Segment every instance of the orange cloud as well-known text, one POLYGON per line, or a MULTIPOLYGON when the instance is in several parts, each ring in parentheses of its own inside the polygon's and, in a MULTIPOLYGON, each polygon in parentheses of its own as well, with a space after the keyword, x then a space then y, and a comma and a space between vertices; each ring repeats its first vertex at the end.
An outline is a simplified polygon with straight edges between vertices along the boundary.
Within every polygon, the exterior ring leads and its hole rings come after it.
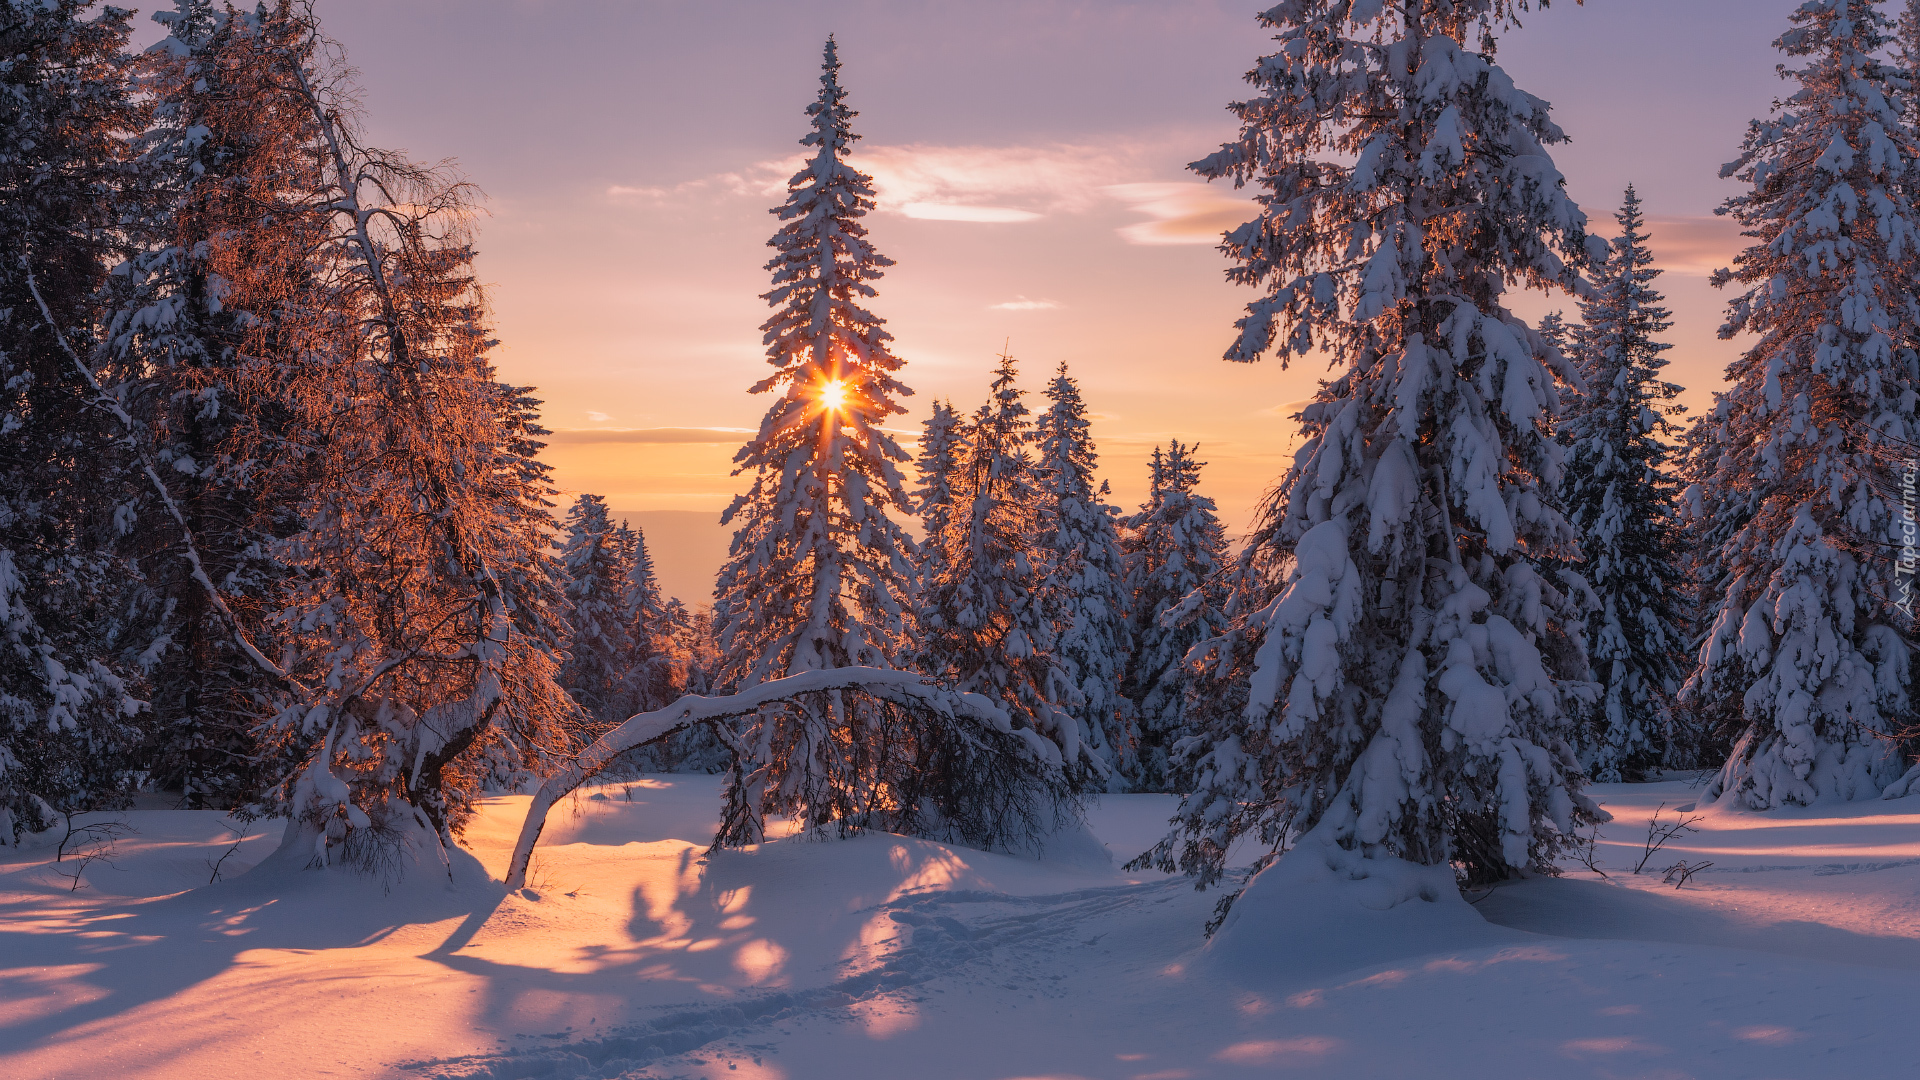
POLYGON ((873 175, 879 209, 924 219, 979 222, 1023 222, 1062 212, 1082 212, 1097 205, 1097 190, 1138 170, 1144 152, 1132 143, 1107 146, 1065 145, 995 147, 973 146, 944 147, 915 144, 864 148, 855 159, 856 166, 873 175))
POLYGON ((1647 227, 1657 266, 1675 273, 1706 275, 1719 268, 1730 266, 1735 255, 1753 241, 1740 236, 1741 226, 1729 218, 1713 216, 1697 217, 1654 217, 1648 219, 1647 227))
POLYGON ((1225 189, 1198 182, 1112 184, 1103 188, 1106 193, 1128 205, 1129 209, 1148 216, 1149 220, 1121 227, 1117 232, 1130 243, 1144 245, 1217 244, 1222 233, 1251 219, 1258 211, 1254 203, 1225 189))
MULTIPOLYGON (((1645 228, 1657 268, 1677 274, 1705 276, 1720 268, 1730 266, 1736 254, 1752 241, 1740 235, 1741 227, 1730 218, 1715 216, 1648 216, 1645 228)), ((1611 212, 1583 208, 1587 211, 1591 233, 1611 238, 1619 230, 1611 212)))
MULTIPOLYGON (((851 162, 873 178, 878 210, 911 218, 974 223, 1023 223, 1058 213, 1082 213, 1102 204, 1101 190, 1140 174, 1154 155, 1153 148, 1131 141, 1106 145, 1057 144, 1033 146, 862 145, 851 162)), ((785 194, 787 182, 807 161, 802 154, 757 163, 741 171, 665 186, 611 185, 605 192, 611 198, 665 200, 677 197, 719 193, 777 199, 785 194)))

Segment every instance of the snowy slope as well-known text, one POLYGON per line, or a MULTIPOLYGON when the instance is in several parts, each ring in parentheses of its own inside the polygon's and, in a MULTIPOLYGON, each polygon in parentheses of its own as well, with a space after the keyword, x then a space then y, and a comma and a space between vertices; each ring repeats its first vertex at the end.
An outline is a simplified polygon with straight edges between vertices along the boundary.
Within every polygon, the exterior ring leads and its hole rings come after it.
MULTIPOLYGON (((675 776, 598 788, 556 813, 526 892, 507 896, 486 874, 499 875, 525 797, 492 799, 469 836, 478 860, 457 859, 450 878, 418 873, 386 893, 375 882, 263 867, 207 887, 207 863, 231 842, 216 813, 135 810, 115 870, 95 863, 77 892, 34 850, 0 866, 0 1076, 24 1078, 288 1076, 844 1078, 1167 1080, 1216 1077, 1810 1077, 1909 1073, 1908 1031, 1920 947, 1920 800, 1706 817, 1649 863, 1713 861, 1681 891, 1630 872, 1653 807, 1693 801, 1684 783, 1600 787, 1598 795, 1615 816, 1597 851, 1603 871, 1504 886, 1472 907, 1445 895, 1384 910, 1326 900, 1353 883, 1256 885, 1212 947, 1199 934, 1215 900, 1178 879, 1126 874, 1076 848, 1039 863, 879 834, 830 844, 784 840, 703 859, 718 807, 714 778, 675 776)), ((1105 796, 1091 824, 1122 861, 1151 842, 1174 803, 1170 796, 1105 796)), ((257 836, 224 869, 264 859, 273 840, 257 836)))

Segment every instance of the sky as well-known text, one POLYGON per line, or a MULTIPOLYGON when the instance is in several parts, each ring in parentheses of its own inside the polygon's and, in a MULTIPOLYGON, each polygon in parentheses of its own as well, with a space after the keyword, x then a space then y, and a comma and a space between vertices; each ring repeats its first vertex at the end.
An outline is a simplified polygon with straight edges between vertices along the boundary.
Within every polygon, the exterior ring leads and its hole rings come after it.
MULTIPOLYGON (((1003 347, 1017 358, 1037 412, 1044 382, 1062 362, 1081 383, 1114 501, 1129 509, 1144 495, 1147 455, 1169 438, 1199 443, 1203 482, 1231 532, 1241 532, 1299 442, 1291 414, 1327 373, 1318 364, 1229 364, 1220 359, 1249 290, 1225 284, 1217 234, 1251 215, 1245 197, 1184 170, 1236 131, 1225 104, 1246 93, 1242 75, 1271 42, 1254 20, 1255 3, 1008 0, 317 0, 323 23, 359 70, 371 139, 426 160, 451 159, 489 198, 479 233, 481 274, 491 285, 503 379, 538 387, 554 434, 547 455, 567 496, 587 490, 663 524, 716 518, 746 478, 729 476, 731 457, 771 403, 746 391, 766 370, 761 338, 769 238, 816 88, 822 39, 836 34, 860 142, 853 163, 876 177, 880 205, 868 222, 875 247, 895 260, 870 308, 889 321, 913 396, 899 427, 915 432, 937 398, 976 407, 1003 347)), ((1572 141, 1553 152, 1570 190, 1604 236, 1629 181, 1643 196, 1675 323, 1669 373, 1698 411, 1741 344, 1716 339, 1725 298, 1705 278, 1738 248, 1737 231, 1711 211, 1739 187, 1717 173, 1781 89, 1772 46, 1796 0, 1559 0, 1502 39, 1497 59, 1523 89, 1547 100, 1572 141)), ((1532 293, 1512 303, 1527 316, 1574 307, 1567 297, 1532 293)), ((712 569, 674 566, 684 596, 712 569)))

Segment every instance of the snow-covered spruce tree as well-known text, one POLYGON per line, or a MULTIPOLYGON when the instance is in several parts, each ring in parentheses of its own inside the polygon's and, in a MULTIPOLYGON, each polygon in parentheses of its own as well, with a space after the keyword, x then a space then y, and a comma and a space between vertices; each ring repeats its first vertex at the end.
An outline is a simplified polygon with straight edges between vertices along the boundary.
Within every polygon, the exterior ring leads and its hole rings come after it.
POLYGON ((602 725, 616 724, 638 709, 627 709, 627 687, 637 648, 629 630, 625 599, 630 568, 602 496, 582 493, 564 519, 564 535, 557 539, 567 627, 567 657, 559 672, 560 685, 602 725))
POLYGON ((1920 381, 1914 334, 1920 320, 1909 270, 1919 235, 1905 185, 1917 148, 1899 113, 1899 74, 1875 57, 1887 44, 1888 21, 1866 0, 1807 0, 1775 45, 1790 61, 1781 71, 1797 88, 1766 121, 1752 123, 1739 158, 1721 171, 1752 186, 1722 207, 1757 241, 1712 280, 1745 288, 1731 302, 1722 337, 1755 334, 1754 344, 1727 371, 1732 386, 1706 424, 1718 460, 1699 497, 1711 549, 1704 553, 1707 634, 1685 694, 1696 699, 1740 698, 1747 726, 1708 797, 1753 809, 1877 795, 1901 774, 1901 755, 1875 732, 1899 731, 1911 724, 1911 609, 1902 610, 1900 496, 1902 467, 1916 451, 1915 388, 1920 381))
POLYGON ((1542 316, 1536 331, 1546 346, 1563 356, 1571 355, 1573 328, 1569 328, 1564 320, 1564 313, 1557 310, 1542 316))
POLYGON ((131 569, 113 553, 130 492, 121 429, 104 407, 90 359, 103 322, 97 298, 111 264, 120 258, 112 194, 123 180, 124 134, 143 125, 128 88, 128 13, 75 1, 0 0, 0 284, 0 586, 0 846, 51 825, 54 812, 120 805, 139 732, 134 723, 141 707, 116 656, 126 645, 122 604, 131 569))
MULTIPOLYGON (((895 668, 911 651, 912 544, 887 510, 910 510, 897 464, 908 458, 882 424, 903 410, 895 399, 910 392, 900 381, 882 321, 861 306, 889 261, 870 246, 861 219, 874 206, 871 180, 846 162, 855 140, 835 43, 827 40, 818 98, 807 109, 812 129, 800 142, 814 154, 790 181, 787 201, 773 211, 784 223, 771 240, 773 289, 763 296, 776 312, 763 326, 772 373, 752 390, 779 394, 756 436, 736 455, 737 471, 753 473, 751 488, 732 503, 722 520, 738 526, 715 592, 722 683, 744 689, 787 676, 846 667, 895 668)), ((1047 768, 1016 732, 970 727, 954 717, 915 712, 873 695, 845 689, 815 692, 761 709, 738 739, 717 846, 758 843, 768 814, 789 814, 814 834, 865 827, 959 838, 980 845, 1008 844, 1031 832, 1041 815, 1047 768)))
POLYGON ((932 415, 924 424, 916 462, 918 486, 909 494, 924 531, 924 540, 917 546, 915 565, 918 580, 925 584, 937 578, 951 562, 955 520, 964 518, 962 495, 957 486, 970 447, 965 418, 948 402, 934 401, 932 415))
POLYGON ((721 663, 716 634, 713 609, 710 604, 688 609, 681 600, 674 598, 668 604, 680 608, 681 614, 674 618, 678 629, 676 637, 679 650, 687 657, 686 693, 712 695, 729 693, 731 688, 719 681, 718 673, 721 663))
POLYGON ((234 15, 204 0, 179 0, 175 10, 156 14, 170 35, 140 58, 142 84, 152 96, 153 123, 136 141, 130 181, 122 189, 123 218, 136 250, 111 278, 112 311, 104 369, 160 465, 183 521, 177 521, 146 492, 123 545, 144 571, 136 610, 154 713, 142 767, 161 790, 180 791, 187 807, 243 805, 266 780, 251 729, 272 712, 280 681, 245 654, 232 631, 235 614, 263 644, 261 618, 286 570, 273 556, 273 542, 297 529, 298 487, 266 487, 264 467, 245 453, 287 430, 292 415, 281 392, 286 380, 259 369, 287 362, 291 342, 282 329, 316 289, 307 258, 318 232, 301 201, 316 186, 315 128, 307 112, 274 85, 288 74, 284 50, 299 48, 297 23, 278 11, 234 15), (216 607, 198 568, 224 596, 228 611, 216 607), (197 549, 199 565, 185 555, 189 543, 197 549))
POLYGON ((988 397, 968 426, 968 444, 957 485, 959 495, 945 567, 924 584, 921 608, 921 670, 948 686, 994 699, 1020 723, 1052 739, 1072 783, 1081 788, 1104 789, 1109 766, 1080 736, 1080 726, 1068 709, 1080 696, 1055 656, 1062 596, 1047 584, 1047 553, 1038 542, 1052 528, 1051 511, 1030 447, 1034 434, 1012 356, 1003 355, 988 397))
POLYGON ((1136 715, 1139 731, 1138 780, 1142 790, 1163 791, 1178 788, 1169 754, 1176 742, 1190 732, 1187 717, 1189 684, 1188 653, 1195 644, 1217 636, 1224 628, 1219 619, 1225 600, 1221 572, 1227 563, 1225 535, 1212 500, 1196 492, 1202 462, 1193 459, 1194 449, 1175 440, 1164 451, 1157 446, 1152 457, 1148 500, 1128 523, 1124 577, 1130 612, 1129 637, 1132 643, 1123 689, 1136 715))
POLYGON ((1253 540, 1274 550, 1246 564, 1284 573, 1264 606, 1239 609, 1229 632, 1202 647, 1206 677, 1248 695, 1245 710, 1209 721, 1175 750, 1196 779, 1171 836, 1142 860, 1217 880, 1230 841, 1250 832, 1278 845, 1297 829, 1302 847, 1356 878, 1401 859, 1481 883, 1550 864, 1574 829, 1599 813, 1584 795, 1569 735, 1569 699, 1588 687, 1578 611, 1537 570, 1540 560, 1570 553, 1574 534, 1553 505, 1562 452, 1545 428, 1571 370, 1501 302, 1509 282, 1575 288, 1578 264, 1602 254, 1545 150, 1563 138, 1545 103, 1519 90, 1491 58, 1494 29, 1526 4, 1495 0, 1287 0, 1259 16, 1281 45, 1247 76, 1260 95, 1231 107, 1244 123, 1240 139, 1192 167, 1204 176, 1259 186, 1260 216, 1226 235, 1230 281, 1264 288, 1240 322, 1229 360, 1330 354, 1343 369, 1301 413, 1306 438, 1253 540))
POLYGON ((294 344, 299 363, 281 368, 302 454, 276 458, 306 494, 301 529, 278 546, 279 556, 297 569, 272 620, 285 643, 282 661, 292 700, 261 731, 268 752, 291 767, 255 809, 292 818, 282 850, 303 862, 395 867, 411 847, 451 842, 483 785, 515 783, 538 770, 543 753, 573 748, 579 711, 556 682, 563 604, 549 550, 548 471, 533 456, 542 444, 529 393, 497 382, 489 362, 485 299, 472 274, 466 187, 362 142, 340 51, 296 10, 299 34, 287 44, 280 90, 311 117, 322 180, 302 204, 321 220, 310 256, 322 301, 294 344))
MULTIPOLYGON (((690 645, 693 617, 680 600, 663 595, 643 531, 622 521, 614 530, 626 569, 623 603, 626 632, 633 644, 622 705, 623 717, 665 707, 688 693, 704 694, 709 691, 694 669, 694 650, 690 645)), ((724 772, 732 756, 725 740, 708 725, 696 725, 670 738, 642 747, 626 756, 625 767, 638 772, 724 772)))
POLYGON ((1920 0, 1905 0, 1900 4, 1893 34, 1892 58, 1897 74, 1908 81, 1908 93, 1902 96, 1902 115, 1910 132, 1920 126, 1920 95, 1912 91, 1920 86, 1920 43, 1920 0))
POLYGON ((1661 271, 1654 268, 1636 191, 1629 185, 1617 218, 1622 229, 1592 297, 1584 301, 1573 354, 1586 384, 1585 392, 1573 397, 1560 431, 1570 448, 1560 494, 1564 513, 1581 538, 1583 574, 1600 604, 1587 614, 1586 639, 1593 676, 1602 694, 1576 744, 1590 777, 1603 782, 1641 779, 1649 767, 1676 761, 1671 700, 1683 677, 1685 585, 1669 441, 1676 430, 1666 417, 1682 409, 1672 403, 1682 388, 1658 378, 1670 345, 1658 339, 1671 324, 1654 283, 1661 271))
POLYGON ((680 641, 688 617, 683 606, 663 595, 643 532, 623 521, 615 528, 615 540, 624 574, 621 589, 622 622, 632 649, 627 667, 623 709, 630 713, 663 708, 684 693, 686 660, 680 641))
MULTIPOLYGON (((1719 483, 1715 476, 1721 454, 1715 430, 1727 407, 1727 394, 1713 391, 1714 408, 1683 427, 1674 450, 1676 482, 1681 486, 1674 503, 1682 568, 1690 596, 1689 619, 1692 644, 1697 645, 1706 625, 1699 612, 1711 594, 1703 585, 1716 577, 1713 554, 1729 531, 1725 521, 1717 521, 1708 504, 1707 491, 1719 483)), ((1724 764, 1745 728, 1743 704, 1737 695, 1704 695, 1685 693, 1685 682, 1670 703, 1675 716, 1673 757, 1680 767, 1716 768, 1724 764)), ((1696 657, 1689 655, 1683 668, 1691 678, 1696 657)))
POLYGON ((1137 773, 1137 739, 1130 702, 1120 691, 1129 645, 1123 559, 1113 508, 1105 504, 1095 486, 1096 453, 1079 387, 1063 362, 1044 394, 1051 404, 1037 422, 1037 476, 1047 511, 1038 545, 1046 565, 1045 589, 1051 593, 1056 622, 1053 656, 1065 679, 1078 693, 1078 702, 1063 705, 1078 722, 1078 739, 1110 769, 1107 790, 1122 790, 1137 773))

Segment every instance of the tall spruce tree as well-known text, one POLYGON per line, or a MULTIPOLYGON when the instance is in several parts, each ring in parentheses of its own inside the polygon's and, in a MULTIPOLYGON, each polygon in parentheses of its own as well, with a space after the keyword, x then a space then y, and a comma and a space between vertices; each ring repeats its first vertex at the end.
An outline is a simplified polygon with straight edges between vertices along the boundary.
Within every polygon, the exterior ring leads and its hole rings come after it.
POLYGON ((1258 609, 1241 608, 1228 633, 1202 647, 1210 679, 1245 687, 1245 710, 1210 720, 1181 753, 1197 779, 1176 820, 1182 828, 1143 859, 1217 880, 1232 839, 1253 832, 1283 844, 1290 833, 1350 878, 1397 859, 1487 882, 1550 863, 1570 835, 1593 815, 1568 738, 1570 699, 1588 684, 1578 613, 1539 571, 1540 559, 1571 553, 1572 531, 1553 505, 1562 452, 1545 426, 1559 405, 1553 369, 1562 362, 1501 300, 1509 281, 1574 288, 1579 264, 1600 255, 1545 148, 1564 139, 1545 103, 1517 89, 1490 55, 1500 21, 1528 7, 1523 0, 1287 0, 1259 16, 1281 45, 1246 76, 1260 95, 1234 105, 1242 137, 1191 167, 1204 176, 1257 185, 1260 216, 1226 235, 1230 281, 1264 289, 1240 321, 1229 360, 1330 354, 1342 370, 1301 413, 1307 439, 1253 541, 1276 550, 1253 564, 1285 575, 1258 609))
MULTIPOLYGON (((710 665, 695 637, 694 617, 680 600, 663 595, 643 531, 623 521, 614 530, 625 572, 622 597, 626 633, 633 646, 626 668, 621 717, 662 708, 688 693, 708 694, 703 668, 710 665)), ((627 764, 639 772, 724 772, 732 756, 726 740, 707 725, 696 725, 666 740, 639 748, 627 755, 627 764)))
POLYGON ((145 645, 127 634, 120 602, 125 581, 135 572, 113 550, 131 522, 133 497, 124 427, 117 424, 93 369, 93 350, 104 328, 98 297, 111 265, 122 256, 114 194, 125 180, 123 135, 144 125, 129 90, 128 12, 73 0, 0 0, 0 288, 0 482, 0 845, 51 825, 54 813, 119 805, 127 790, 142 710, 126 651, 141 652, 145 645))
POLYGON ((1165 449, 1156 446, 1150 465, 1149 499, 1128 523, 1124 577, 1130 612, 1128 635, 1132 645, 1123 687, 1137 717, 1140 738, 1138 780, 1144 790, 1164 791, 1179 787, 1169 756, 1177 741, 1188 733, 1189 649, 1221 633, 1226 542, 1213 500, 1196 492, 1202 463, 1193 458, 1194 448, 1175 440, 1165 449))
POLYGON ((1659 378, 1668 344, 1658 337, 1672 325, 1654 283, 1661 271, 1653 267, 1638 196, 1629 185, 1617 218, 1622 229, 1591 299, 1583 300, 1574 356, 1587 388, 1572 399, 1561 432, 1571 447, 1560 493, 1566 516, 1581 537, 1583 575, 1600 602, 1587 616, 1586 640, 1594 679, 1602 689, 1590 726, 1577 742, 1589 775, 1603 783, 1642 778, 1647 770, 1684 752, 1695 740, 1675 737, 1671 700, 1682 680, 1681 657, 1686 647, 1683 608, 1685 593, 1669 439, 1677 432, 1667 417, 1681 409, 1671 403, 1682 388, 1659 378))
POLYGON ((240 16, 203 0, 180 0, 175 9, 155 14, 170 35, 141 57, 143 86, 152 94, 153 124, 136 140, 130 180, 123 189, 125 229, 136 249, 111 279, 112 309, 103 368, 161 464, 183 520, 176 521, 148 498, 123 544, 142 569, 143 586, 134 592, 142 633, 154 642, 143 655, 155 710, 143 765, 156 787, 180 791, 185 806, 234 808, 254 797, 268 778, 252 729, 272 713, 279 680, 247 656, 232 632, 236 614, 257 637, 286 567, 274 557, 275 541, 298 529, 299 484, 264 485, 265 466, 252 455, 290 427, 284 377, 262 373, 286 358, 320 288, 308 259, 320 225, 301 203, 318 182, 313 119, 299 103, 275 88, 306 45, 286 4, 240 16), (228 607, 222 610, 194 570, 204 571, 228 607))
POLYGON ((567 658, 559 673, 560 683, 574 699, 603 725, 618 723, 633 711, 627 708, 629 678, 637 650, 626 605, 631 553, 624 551, 602 496, 582 493, 564 519, 565 534, 558 539, 567 628, 567 658))
MULTIPOLYGON (((776 312, 763 326, 772 373, 752 390, 779 393, 755 437, 736 455, 737 472, 752 472, 751 488, 728 508, 722 522, 738 526, 715 593, 721 682, 744 689, 787 676, 847 667, 895 668, 911 651, 912 545, 888 509, 911 510, 897 465, 908 457, 883 427, 905 393, 882 321, 861 305, 890 261, 870 247, 861 219, 874 207, 871 179, 846 162, 855 140, 835 43, 829 37, 806 145, 814 154, 790 181, 787 201, 773 211, 784 223, 771 240, 773 289, 763 296, 776 312)), ((1046 801, 1046 763, 1020 751, 1023 741, 1012 731, 984 731, 871 694, 848 689, 813 692, 761 709, 737 744, 717 846, 759 842, 767 814, 789 814, 811 832, 867 827, 951 837, 992 847, 1029 833, 1046 801)))
POLYGON ((1902 759, 1879 734, 1911 725, 1912 608, 1900 605, 1913 583, 1890 554, 1901 549, 1900 473, 1917 440, 1914 388, 1920 381, 1914 338, 1920 319, 1910 272, 1919 235, 1907 185, 1917 150, 1899 106, 1904 79, 1876 56, 1889 43, 1887 18, 1866 0, 1809 0, 1791 14, 1792 27, 1775 42, 1788 61, 1780 73, 1797 86, 1767 120, 1751 124, 1739 158, 1721 171, 1751 186, 1721 208, 1757 240, 1712 280, 1740 286, 1721 336, 1754 335, 1754 343, 1727 371, 1732 386, 1707 422, 1717 461, 1700 495, 1705 528, 1709 629, 1686 693, 1697 699, 1740 698, 1746 727, 1708 796, 1753 809, 1877 795, 1901 774, 1902 759))
POLYGON ((1065 708, 1079 698, 1055 657, 1058 595, 1047 589, 1045 554, 1036 541, 1053 526, 1030 447, 1034 434, 1012 356, 1003 354, 987 399, 968 426, 969 443, 960 478, 961 501, 954 523, 948 564, 925 587, 921 606, 922 670, 960 691, 982 694, 1007 708, 1017 722, 1052 739, 1075 784, 1105 783, 1104 765, 1080 739, 1078 723, 1065 708))
POLYGON ((965 418, 948 402, 935 401, 931 416, 925 421, 916 464, 918 486, 909 494, 924 531, 924 540, 917 546, 915 565, 918 578, 923 585, 938 578, 951 563, 955 521, 965 515, 959 481, 970 446, 965 418))
POLYGON ((679 640, 687 627, 687 614, 682 604, 663 595, 643 531, 623 521, 614 530, 623 576, 620 585, 622 624, 632 649, 625 673, 624 708, 628 714, 665 707, 684 692, 686 659, 679 640))
POLYGON ((1079 724, 1078 737, 1108 769, 1107 790, 1123 790, 1137 773, 1137 740, 1131 704, 1120 691, 1129 645, 1123 559, 1114 510, 1105 503, 1095 485, 1096 453, 1079 387, 1063 362, 1044 393, 1050 404, 1037 420, 1037 473, 1047 513, 1038 544, 1046 563, 1046 589, 1052 594, 1056 623, 1054 657, 1066 680, 1078 693, 1078 701, 1064 706, 1079 724))

